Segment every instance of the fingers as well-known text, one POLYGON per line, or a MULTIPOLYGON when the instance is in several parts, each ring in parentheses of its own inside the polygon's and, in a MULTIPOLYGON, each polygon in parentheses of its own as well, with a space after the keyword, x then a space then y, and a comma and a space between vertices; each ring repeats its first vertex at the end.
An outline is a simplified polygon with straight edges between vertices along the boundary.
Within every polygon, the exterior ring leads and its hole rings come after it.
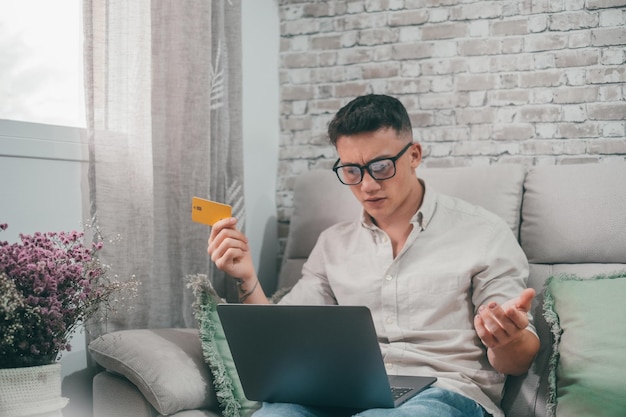
POLYGON ((207 251, 213 261, 218 268, 235 277, 246 276, 253 272, 249 251, 248 238, 236 228, 236 218, 228 218, 215 223, 212 227, 208 243, 207 251))
POLYGON ((520 336, 521 332, 528 326, 529 322, 526 313, 520 310, 513 308, 509 308, 505 311, 503 307, 494 302, 490 302, 487 306, 481 306, 474 320, 475 327, 478 335, 485 345, 490 348, 500 346, 508 343, 514 339, 520 336))
POLYGON ((210 255, 223 244, 225 240, 229 238, 239 240, 248 243, 247 238, 235 228, 237 222, 236 218, 230 218, 224 219, 217 222, 212 226, 209 238, 207 251, 210 255))
POLYGON ((531 288, 526 288, 521 294, 518 299, 516 303, 516 308, 522 311, 526 312, 530 311, 533 300, 535 296, 535 290, 531 288))

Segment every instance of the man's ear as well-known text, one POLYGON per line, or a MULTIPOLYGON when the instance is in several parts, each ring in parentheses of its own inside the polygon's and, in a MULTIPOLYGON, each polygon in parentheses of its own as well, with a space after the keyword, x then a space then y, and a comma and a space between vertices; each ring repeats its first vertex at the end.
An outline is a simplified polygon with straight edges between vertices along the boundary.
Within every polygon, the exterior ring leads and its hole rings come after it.
POLYGON ((421 164, 422 158, 422 148, 420 143, 416 142, 410 149, 411 165, 413 169, 415 169, 421 164))

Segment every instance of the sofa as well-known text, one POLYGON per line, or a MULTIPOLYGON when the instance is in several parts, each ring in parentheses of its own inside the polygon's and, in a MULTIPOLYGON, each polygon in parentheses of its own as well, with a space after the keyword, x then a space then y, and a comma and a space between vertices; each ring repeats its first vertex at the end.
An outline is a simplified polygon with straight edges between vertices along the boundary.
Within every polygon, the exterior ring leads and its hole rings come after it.
MULTIPOLYGON (((546 303, 546 282, 553 276, 570 276, 581 282, 626 271, 626 163, 565 164, 556 166, 529 166, 514 164, 451 168, 418 168, 416 172, 432 188, 482 206, 502 217, 518 239, 529 260, 530 274, 528 284, 538 292, 531 310, 542 346, 527 374, 507 378, 502 406, 507 417, 542 417, 554 412, 560 416, 561 394, 557 389, 562 374, 559 361, 568 358, 569 353, 555 352, 562 345, 566 348, 570 329, 564 332, 556 318, 546 320, 546 305, 554 307, 553 295, 549 295, 550 303, 546 303)), ((116 332, 91 342, 90 348, 93 358, 102 368, 93 381, 94 417, 117 417, 121 416, 148 417, 167 415, 179 417, 222 416, 210 373, 204 361, 196 329, 139 329, 116 332)), ((278 288, 290 288, 299 278, 301 268, 321 231, 336 222, 353 219, 360 213, 360 207, 347 187, 340 184, 331 170, 313 170, 302 175, 295 180, 291 221, 278 282, 278 288)), ((587 311, 601 310, 606 304, 624 311, 619 303, 600 303, 587 311)), ((566 306, 569 300, 559 293, 558 306, 566 306)), ((623 316, 614 322, 624 322, 623 316)), ((591 295, 595 290, 585 290, 591 295)))

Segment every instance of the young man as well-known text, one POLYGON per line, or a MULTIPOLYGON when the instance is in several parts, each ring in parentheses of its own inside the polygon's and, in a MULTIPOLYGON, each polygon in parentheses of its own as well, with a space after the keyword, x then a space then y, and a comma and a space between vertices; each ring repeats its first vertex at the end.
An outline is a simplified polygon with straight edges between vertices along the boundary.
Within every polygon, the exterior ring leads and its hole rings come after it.
MULTIPOLYGON (((302 278, 280 302, 290 304, 338 304, 367 305, 372 313, 389 374, 438 376, 436 384, 396 409, 368 410, 357 415, 369 417, 424 416, 435 417, 503 415, 499 406, 506 374, 524 374, 540 347, 528 313, 535 294, 532 289, 526 289, 528 266, 526 258, 510 229, 503 220, 483 209, 432 190, 414 174, 422 159, 421 145, 413 141, 412 127, 406 109, 397 99, 383 95, 366 95, 355 99, 339 110, 329 125, 328 134, 340 157, 333 168, 341 182, 348 186, 363 208, 362 216, 354 221, 333 226, 322 233, 302 271, 302 278)), ((253 267, 246 237, 236 229, 236 220, 231 218, 217 223, 210 233, 208 252, 217 266, 238 280, 242 303, 268 303, 253 267)), ((254 416, 328 416, 324 411, 291 404, 265 404, 254 416)))

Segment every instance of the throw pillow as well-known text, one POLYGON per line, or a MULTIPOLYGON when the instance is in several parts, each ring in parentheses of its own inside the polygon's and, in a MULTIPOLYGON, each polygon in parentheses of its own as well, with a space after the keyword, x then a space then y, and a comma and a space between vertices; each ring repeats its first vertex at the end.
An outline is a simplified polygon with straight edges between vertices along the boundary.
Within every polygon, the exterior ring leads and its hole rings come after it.
POLYGON ((259 407, 259 403, 248 400, 245 396, 216 309, 217 305, 223 301, 215 291, 205 274, 188 275, 189 285, 193 290, 196 300, 194 304, 194 314, 199 326, 200 339, 204 357, 213 375, 213 381, 219 403, 225 417, 248 417, 259 407))
POLYGON ((546 282, 544 305, 544 315, 554 337, 553 353, 550 362, 549 379, 548 416, 573 416, 592 415, 598 417, 622 417, 626 408, 626 378, 623 373, 626 360, 626 322, 623 318, 626 314, 626 305, 623 300, 626 293, 626 272, 619 274, 597 276, 588 280, 570 275, 550 277, 546 282))
POLYGON ((162 415, 172 414, 185 410, 217 408, 217 402, 210 381, 210 374, 204 362, 196 329, 139 329, 112 332, 97 338, 89 344, 89 351, 96 362, 111 372, 124 376, 136 386, 150 404, 162 415))

